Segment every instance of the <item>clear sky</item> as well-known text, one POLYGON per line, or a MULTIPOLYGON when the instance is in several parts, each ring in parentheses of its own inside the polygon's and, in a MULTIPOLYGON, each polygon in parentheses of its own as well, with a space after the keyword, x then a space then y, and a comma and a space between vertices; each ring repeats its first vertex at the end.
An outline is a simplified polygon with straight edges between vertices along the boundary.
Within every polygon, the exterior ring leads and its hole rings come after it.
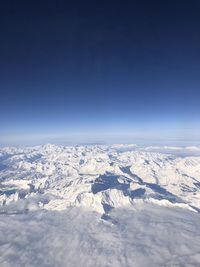
POLYGON ((156 1, 152 0, 112 1, 36 1, 2 1, 0 8, 0 144, 28 144, 63 140, 67 142, 133 142, 138 139, 143 139, 147 141, 151 139, 174 140, 199 140, 200 134, 200 1, 196 0, 186 1, 156 1))

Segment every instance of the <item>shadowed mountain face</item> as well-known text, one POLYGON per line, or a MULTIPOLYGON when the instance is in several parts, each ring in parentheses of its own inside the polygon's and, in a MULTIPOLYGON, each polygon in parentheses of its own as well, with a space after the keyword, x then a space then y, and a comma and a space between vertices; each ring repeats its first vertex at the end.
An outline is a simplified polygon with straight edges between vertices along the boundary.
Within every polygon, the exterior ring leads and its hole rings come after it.
MULTIPOLYGON (((121 190, 122 191, 124 196, 129 197, 132 199, 137 198, 146 198, 149 196, 156 199, 160 200, 165 199, 173 203, 184 203, 184 201, 180 198, 169 192, 164 188, 157 184, 153 183, 145 183, 141 178, 137 177, 139 181, 139 182, 135 181, 134 183, 139 185, 137 186, 142 186, 142 188, 140 188, 133 190, 130 189, 130 183, 132 183, 132 180, 124 176, 110 175, 112 174, 106 173, 105 175, 101 175, 97 178, 95 180, 91 187, 92 193, 94 194, 111 189, 121 190), (147 188, 152 190, 151 194, 145 194, 147 188), (124 179, 121 182, 120 179, 124 179)), ((130 167, 123 167, 125 168, 121 168, 121 170, 125 170, 130 167)), ((127 173, 126 171, 125 174, 127 173)))
POLYGON ((120 183, 118 180, 119 177, 120 179, 120 176, 113 175, 107 174, 108 175, 104 174, 106 175, 101 175, 97 178, 95 179, 94 183, 91 187, 92 192, 95 194, 99 192, 104 191, 108 189, 115 189, 123 191, 124 194, 126 195, 130 186, 130 182, 127 178, 124 182, 127 182, 125 183, 120 183))

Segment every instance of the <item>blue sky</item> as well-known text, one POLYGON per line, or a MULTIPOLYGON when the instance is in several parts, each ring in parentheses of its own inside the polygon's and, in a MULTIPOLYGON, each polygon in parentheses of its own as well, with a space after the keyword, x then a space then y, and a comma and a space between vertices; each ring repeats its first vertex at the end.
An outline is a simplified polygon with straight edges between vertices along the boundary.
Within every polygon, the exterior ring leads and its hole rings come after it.
POLYGON ((62 1, 48 1, 48 3, 36 1, 21 2, 17 4, 13 1, 2 4, 1 14, 1 32, 0 53, 1 59, 0 96, 0 129, 1 145, 8 144, 27 144, 65 140, 65 142, 134 142, 137 138, 149 140, 161 138, 163 142, 171 140, 197 140, 200 133, 200 107, 199 103, 200 95, 200 51, 200 36, 199 32, 200 20, 198 12, 200 5, 198 1, 183 2, 177 1, 147 1, 129 1, 125 3, 121 1, 94 1, 76 1, 70 4, 62 1))

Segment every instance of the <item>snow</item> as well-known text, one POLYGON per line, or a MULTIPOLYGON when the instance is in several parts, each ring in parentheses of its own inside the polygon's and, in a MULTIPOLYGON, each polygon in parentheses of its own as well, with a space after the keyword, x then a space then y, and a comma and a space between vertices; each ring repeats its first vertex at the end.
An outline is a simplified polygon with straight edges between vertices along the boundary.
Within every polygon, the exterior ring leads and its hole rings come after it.
POLYGON ((0 266, 5 267, 12 266, 19 267, 24 266, 28 267, 37 266, 60 266, 58 267, 73 266, 112 266, 116 267, 139 266, 147 266, 151 267, 160 266, 200 266, 200 252, 199 248, 200 240, 200 234, 199 215, 189 211, 149 205, 138 204, 137 209, 117 208, 111 211, 110 216, 110 221, 102 220, 98 214, 84 208, 78 208, 68 209, 64 211, 50 211, 46 212, 42 211, 32 213, 17 215, 1 215, 0 226, 0 266))
POLYGON ((60 146, 49 144, 40 146, 23 148, 6 147, 0 149, 0 266, 67 266, 120 266, 200 266, 200 228, 199 224, 200 198, 200 164, 199 147, 139 147, 135 145, 122 145, 60 146))

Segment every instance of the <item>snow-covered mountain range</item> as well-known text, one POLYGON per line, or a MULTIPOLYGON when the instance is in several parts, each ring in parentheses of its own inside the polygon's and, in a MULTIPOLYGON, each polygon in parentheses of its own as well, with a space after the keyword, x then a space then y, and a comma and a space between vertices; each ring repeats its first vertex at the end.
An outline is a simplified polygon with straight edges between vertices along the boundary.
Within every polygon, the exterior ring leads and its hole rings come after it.
MULTIPOLYGON (((148 202, 163 206, 177 207, 189 209, 196 212, 200 211, 200 157, 198 156, 180 156, 181 148, 162 147, 162 153, 159 152, 159 148, 154 147, 140 148, 135 145, 89 146, 60 146, 48 144, 47 145, 25 148, 4 148, 0 149, 0 208, 1 213, 24 212, 37 209, 54 210, 64 210, 69 207, 83 207, 99 212, 104 219, 114 207, 136 206, 140 202, 148 202), (179 155, 171 152, 178 151, 179 155), (164 149, 168 153, 163 153, 164 149)), ((200 151, 199 147, 191 147, 182 149, 184 151, 200 151)))
POLYGON ((9 147, 0 149, 0 267, 7 267, 34 267, 38 266, 45 267, 86 267, 145 267, 169 267, 174 266, 189 267, 200 266, 200 227, 199 223, 200 215, 200 147, 139 147, 135 145, 89 146, 59 146, 50 144, 41 146, 22 148, 9 147))

